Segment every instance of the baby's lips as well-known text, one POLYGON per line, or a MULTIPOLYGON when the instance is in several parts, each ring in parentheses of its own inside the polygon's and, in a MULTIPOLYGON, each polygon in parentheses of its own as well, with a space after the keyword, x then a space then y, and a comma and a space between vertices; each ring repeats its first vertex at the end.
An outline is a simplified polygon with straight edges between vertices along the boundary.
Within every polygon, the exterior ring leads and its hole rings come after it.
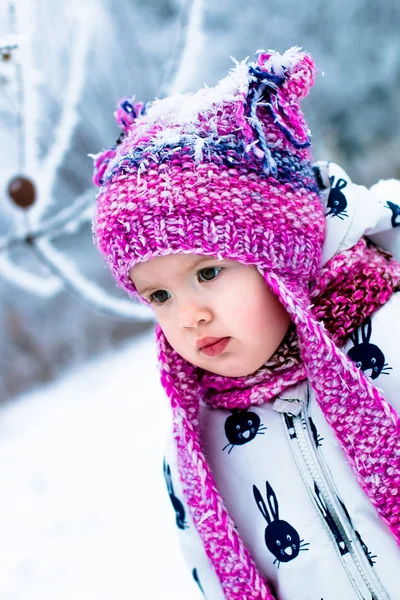
POLYGON ((214 344, 225 337, 227 336, 223 336, 221 337, 206 337, 199 339, 196 343, 196 347, 197 349, 201 349, 207 346, 214 344))

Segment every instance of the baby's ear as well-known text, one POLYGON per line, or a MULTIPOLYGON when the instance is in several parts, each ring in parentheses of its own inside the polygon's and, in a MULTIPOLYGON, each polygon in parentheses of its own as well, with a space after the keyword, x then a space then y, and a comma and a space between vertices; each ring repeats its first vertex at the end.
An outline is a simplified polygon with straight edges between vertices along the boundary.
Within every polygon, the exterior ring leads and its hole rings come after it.
POLYGON ((262 71, 271 72, 278 76, 283 76, 284 80, 280 87, 285 96, 287 101, 291 104, 297 102, 308 95, 309 90, 313 86, 317 70, 314 61, 308 53, 304 52, 298 47, 294 46, 283 53, 282 55, 278 52, 272 51, 262 52, 258 53, 257 61, 257 65, 262 71))

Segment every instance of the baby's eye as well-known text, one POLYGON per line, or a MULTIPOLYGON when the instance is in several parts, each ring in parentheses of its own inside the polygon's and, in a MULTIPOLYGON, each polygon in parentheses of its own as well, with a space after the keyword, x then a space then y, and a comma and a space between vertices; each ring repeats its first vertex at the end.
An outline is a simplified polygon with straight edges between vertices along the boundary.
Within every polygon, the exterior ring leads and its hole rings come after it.
POLYGON ((168 292, 164 290, 157 290, 157 291, 151 294, 149 298, 149 302, 154 302, 160 304, 165 303, 169 296, 168 292))
POLYGON ((222 267, 206 267, 208 268, 201 269, 197 274, 200 278, 201 281, 210 281, 214 279, 215 279, 222 269, 222 267))

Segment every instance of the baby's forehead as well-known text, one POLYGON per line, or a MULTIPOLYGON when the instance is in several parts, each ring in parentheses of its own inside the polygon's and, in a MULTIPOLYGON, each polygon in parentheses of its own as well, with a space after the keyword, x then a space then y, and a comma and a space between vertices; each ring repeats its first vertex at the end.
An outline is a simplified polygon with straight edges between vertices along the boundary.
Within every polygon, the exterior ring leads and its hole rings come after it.
POLYGON ((212 261, 219 261, 218 257, 201 254, 185 253, 171 253, 167 255, 154 257, 146 261, 139 262, 130 269, 130 274, 137 275, 153 272, 160 272, 160 270, 171 269, 190 269, 200 264, 212 261))
POLYGON ((131 279, 136 285, 140 285, 143 280, 147 283, 149 279, 152 280, 161 276, 172 275, 179 275, 189 271, 198 265, 205 264, 207 261, 218 260, 215 258, 203 255, 176 253, 178 254, 172 254, 154 257, 146 261, 139 262, 131 268, 129 274, 131 279))
POLYGON ((238 264, 236 260, 210 255, 187 253, 172 253, 162 256, 153 257, 149 260, 136 263, 129 271, 130 277, 134 283, 138 283, 142 280, 168 274, 183 274, 191 271, 196 268, 222 262, 238 264))

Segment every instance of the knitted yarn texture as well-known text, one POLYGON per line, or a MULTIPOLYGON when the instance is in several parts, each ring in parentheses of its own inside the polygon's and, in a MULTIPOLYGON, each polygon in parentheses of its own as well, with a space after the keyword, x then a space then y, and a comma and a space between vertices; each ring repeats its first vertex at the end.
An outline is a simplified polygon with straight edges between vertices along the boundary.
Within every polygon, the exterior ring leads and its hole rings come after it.
MULTIPOLYGON (((369 314, 388 299, 399 280, 399 264, 362 241, 350 252, 331 260, 327 268, 320 270, 325 217, 311 160, 310 134, 298 104, 313 84, 316 66, 310 56, 293 47, 282 55, 273 51, 259 53, 254 63, 240 62, 218 86, 157 101, 148 106, 123 98, 115 115, 124 130, 115 146, 95 156, 95 183, 100 187, 93 227, 94 239, 118 283, 133 297, 140 298, 128 274, 134 264, 171 253, 193 253, 230 259, 257 266, 268 287, 276 294, 292 319, 299 357, 269 378, 262 372, 262 389, 257 398, 249 397, 246 402, 263 402, 306 376, 315 390, 318 403, 338 439, 358 481, 395 537, 400 543, 400 463, 399 418, 380 392, 339 348, 345 337, 369 314), (370 267, 364 280, 361 276, 370 259, 377 268, 370 267)), ((219 378, 199 377, 199 370, 176 353, 158 326, 156 330, 161 380, 172 407, 180 476, 187 504, 208 555, 228 600, 273 599, 273 594, 242 541, 218 491, 200 443, 198 417, 200 400, 205 398, 219 378)), ((223 406, 234 407, 236 395, 226 394, 223 406)))

